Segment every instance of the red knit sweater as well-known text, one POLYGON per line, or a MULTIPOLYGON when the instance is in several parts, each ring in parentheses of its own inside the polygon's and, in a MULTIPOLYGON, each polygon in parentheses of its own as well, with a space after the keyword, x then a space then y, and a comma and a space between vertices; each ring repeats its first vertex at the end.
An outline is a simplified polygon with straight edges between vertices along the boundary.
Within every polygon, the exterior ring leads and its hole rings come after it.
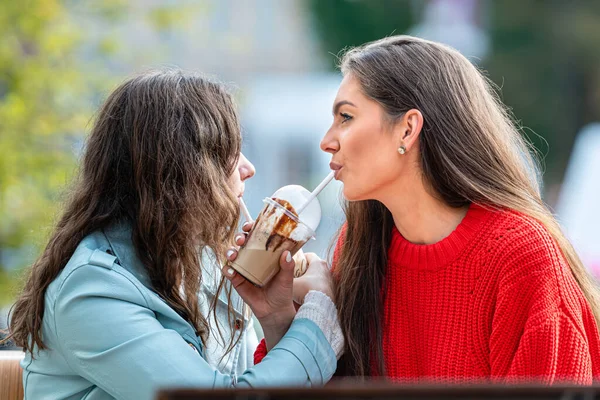
POLYGON ((409 242, 394 227, 392 240, 388 253, 387 283, 384 295, 384 328, 383 347, 387 376, 396 380, 455 383, 477 381, 512 382, 521 380, 548 383, 565 382, 587 384, 600 379, 600 335, 589 305, 575 280, 557 245, 543 226, 531 218, 509 211, 491 211, 473 204, 461 223, 448 237, 433 245, 416 245, 409 242))

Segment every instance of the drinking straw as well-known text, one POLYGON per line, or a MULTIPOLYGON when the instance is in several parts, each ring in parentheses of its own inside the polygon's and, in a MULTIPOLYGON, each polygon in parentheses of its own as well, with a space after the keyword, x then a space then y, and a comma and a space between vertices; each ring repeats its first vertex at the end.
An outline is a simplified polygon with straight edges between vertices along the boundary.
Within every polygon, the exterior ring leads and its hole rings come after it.
POLYGON ((244 217, 247 222, 253 222, 253 219, 250 214, 242 198, 240 196, 239 200, 240 208, 244 217))
POLYGON ((312 192, 304 204, 297 209, 296 211, 298 215, 307 207, 310 202, 314 200, 317 196, 331 181, 334 177, 334 173, 333 171, 326 176, 323 180, 312 192))

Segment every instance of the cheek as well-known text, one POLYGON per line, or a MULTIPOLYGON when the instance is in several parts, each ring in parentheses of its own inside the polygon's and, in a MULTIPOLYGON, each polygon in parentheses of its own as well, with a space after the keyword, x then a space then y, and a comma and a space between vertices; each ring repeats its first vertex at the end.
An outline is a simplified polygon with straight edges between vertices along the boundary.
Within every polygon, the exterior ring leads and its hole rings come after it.
POLYGON ((381 147, 381 135, 379 131, 380 127, 375 124, 370 123, 367 121, 363 123, 356 122, 341 135, 340 143, 340 147, 344 155, 344 162, 351 164, 352 168, 356 164, 362 165, 376 157, 378 151, 381 147))
POLYGON ((390 168, 385 156, 379 154, 379 157, 371 159, 366 162, 361 164, 358 168, 353 168, 344 179, 344 196, 350 201, 378 199, 378 195, 382 190, 386 190, 390 183, 396 180, 398 174, 395 168, 390 168))
POLYGON ((347 168, 346 174, 342 176, 344 187, 344 196, 351 201, 372 199, 380 188, 384 186, 398 174, 395 167, 396 161, 394 146, 387 134, 380 131, 380 126, 366 126, 362 129, 349 133, 342 145, 345 154, 344 161, 347 168))
POLYGON ((240 177, 239 170, 236 168, 233 173, 229 178, 228 181, 228 185, 230 189, 235 191, 240 185, 241 183, 240 177))

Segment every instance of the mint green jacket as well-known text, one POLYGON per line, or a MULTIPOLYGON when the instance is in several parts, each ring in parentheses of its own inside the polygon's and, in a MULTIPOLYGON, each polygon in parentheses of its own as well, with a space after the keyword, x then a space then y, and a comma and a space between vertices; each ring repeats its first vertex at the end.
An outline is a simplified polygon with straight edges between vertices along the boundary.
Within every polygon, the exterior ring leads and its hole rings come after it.
POLYGON ((124 225, 116 225, 108 229, 94 233, 83 239, 64 269, 46 291, 42 335, 43 340, 48 349, 27 354, 22 362, 25 399, 85 399, 89 400, 112 399, 151 399, 159 387, 191 387, 214 388, 282 386, 318 386, 328 381, 336 369, 336 355, 320 328, 310 319, 295 319, 287 333, 260 364, 251 367, 241 374, 224 374, 209 364, 201 341, 195 334, 194 329, 158 296, 152 290, 141 261, 137 258, 131 239, 130 229, 124 225))

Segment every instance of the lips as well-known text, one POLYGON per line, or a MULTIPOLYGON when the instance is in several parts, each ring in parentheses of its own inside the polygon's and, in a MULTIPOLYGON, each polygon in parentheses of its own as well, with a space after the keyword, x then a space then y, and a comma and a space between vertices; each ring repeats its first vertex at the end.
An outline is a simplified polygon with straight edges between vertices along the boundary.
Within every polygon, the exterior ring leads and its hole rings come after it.
POLYGON ((339 164, 334 162, 332 162, 328 165, 330 165, 330 169, 334 171, 334 176, 337 181, 343 167, 339 164))

